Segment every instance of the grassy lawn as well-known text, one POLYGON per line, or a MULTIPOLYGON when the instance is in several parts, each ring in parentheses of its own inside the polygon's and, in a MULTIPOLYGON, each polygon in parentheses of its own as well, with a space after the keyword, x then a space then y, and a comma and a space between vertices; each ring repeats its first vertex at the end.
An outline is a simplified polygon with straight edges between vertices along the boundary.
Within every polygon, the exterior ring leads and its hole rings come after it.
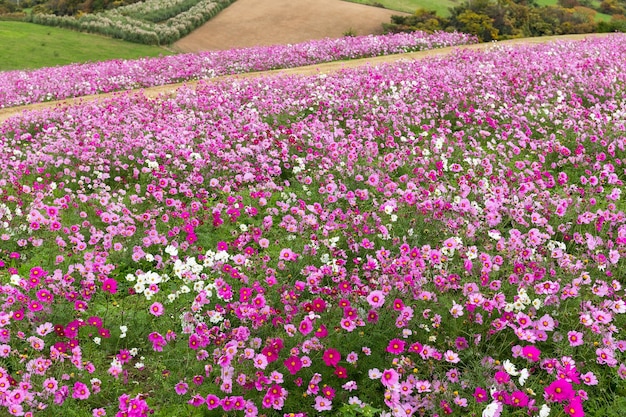
POLYGON ((607 14, 601 13, 596 13, 595 18, 596 22, 603 21, 607 22, 611 20, 612 16, 607 14))
POLYGON ((59 28, 38 25, 24 22, 0 21, 0 71, 19 69, 31 69, 79 62, 100 61, 120 58, 125 59, 130 59, 148 56, 168 55, 172 53, 162 48, 131 43, 95 35, 76 32, 59 28))
POLYGON ((449 8, 462 4, 464 0, 346 0, 357 3, 369 5, 379 4, 390 10, 395 10, 410 13, 414 13, 417 9, 422 8, 436 11, 439 16, 449 16, 449 8))

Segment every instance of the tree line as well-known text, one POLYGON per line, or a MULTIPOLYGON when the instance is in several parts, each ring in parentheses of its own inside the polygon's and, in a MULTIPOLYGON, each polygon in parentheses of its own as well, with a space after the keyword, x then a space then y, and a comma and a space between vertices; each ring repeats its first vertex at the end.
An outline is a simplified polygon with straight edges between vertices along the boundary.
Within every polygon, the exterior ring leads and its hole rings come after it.
POLYGON ((386 32, 405 32, 419 30, 431 32, 439 30, 448 31, 457 31, 474 34, 482 41, 487 41, 526 37, 599 32, 626 31, 626 0, 604 0, 598 5, 590 0, 558 0, 558 4, 540 7, 534 0, 472 0, 450 9, 450 17, 439 16, 436 12, 419 8, 413 15, 405 16, 393 15, 390 23, 383 25, 386 32), (612 15, 609 21, 595 21, 597 12, 612 15))

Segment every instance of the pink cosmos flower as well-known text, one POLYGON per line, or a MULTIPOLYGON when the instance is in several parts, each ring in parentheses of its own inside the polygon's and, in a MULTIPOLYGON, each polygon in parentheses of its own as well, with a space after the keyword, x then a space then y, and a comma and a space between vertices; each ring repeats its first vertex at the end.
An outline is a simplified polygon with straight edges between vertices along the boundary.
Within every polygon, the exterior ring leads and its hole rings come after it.
POLYGON ((381 381, 384 386, 388 388, 390 388, 398 384, 399 380, 399 374, 393 369, 387 369, 385 370, 384 370, 381 376, 381 381))
POLYGON ((398 339, 392 339, 388 344, 387 349, 386 347, 387 352, 394 354, 402 354, 405 350, 405 348, 406 342, 402 340, 398 339))
POLYGON ((367 321, 370 323, 375 323, 377 322, 379 317, 377 312, 374 310, 370 310, 368 313, 367 317, 367 321))
POLYGON ((589 385, 589 386, 598 384, 598 380, 594 374, 590 371, 586 373, 581 375, 580 376, 580 377, 585 385, 589 385))
POLYGON ((353 365, 358 361, 358 355, 356 352, 352 352, 347 355, 346 360, 349 363, 353 365))
POLYGON ((121 364, 125 364, 129 362, 132 356, 131 355, 129 350, 125 349, 121 349, 117 355, 116 356, 116 357, 121 364))
MULTIPOLYGON (((162 351, 164 347, 167 343, 163 337, 162 335, 161 335, 157 332, 153 332, 148 335, 148 339, 151 343, 152 341, 152 346, 154 351, 162 351)), ((191 343, 191 338, 195 336, 196 337, 198 337, 194 334, 193 333, 190 337, 190 345, 191 343)))
POLYGON ((573 399, 575 395, 575 392, 573 388, 571 383, 563 379, 559 379, 554 381, 548 386, 544 389, 544 397, 547 401, 556 402, 562 402, 573 399))
POLYGON ((457 368, 453 368, 446 372, 446 376, 451 383, 454 383, 459 381, 459 372, 457 368))
POLYGON ((554 330, 555 326, 555 322, 553 318, 549 315, 547 314, 543 316, 536 322, 537 328, 538 330, 549 331, 550 331, 554 330))
POLYGON ((405 306, 403 301, 401 300, 403 299, 396 298, 394 301, 392 306, 395 311, 402 311, 405 306))
POLYGON ((183 395, 187 393, 188 389, 188 384, 183 381, 179 381, 175 386, 175 392, 179 395, 183 395))
POLYGON ((522 348, 522 356, 523 356, 528 360, 532 362, 536 362, 540 360, 540 356, 541 352, 536 346, 532 345, 529 345, 522 348))
POLYGON ((346 379, 348 378, 347 369, 341 366, 336 366, 334 374, 339 378, 342 379, 346 379))
POLYGON ((513 406, 518 407, 525 407, 528 405, 529 401, 529 397, 522 391, 517 390, 511 394, 510 401, 513 406))
POLYGON ((103 321, 100 317, 94 316, 92 316, 87 319, 86 323, 91 326, 98 328, 101 328, 103 325, 103 321))
POLYGON ((58 383, 56 379, 52 377, 50 377, 45 380, 42 383, 44 390, 50 393, 54 393, 58 388, 58 383))
POLYGON ((420 380, 415 382, 415 389, 416 387, 418 393, 422 393, 431 392, 431 390, 432 384, 427 380, 420 380))
POLYGON ((195 407, 198 407, 205 403, 205 398, 202 396, 198 394, 196 394, 192 396, 192 398, 187 403, 195 407))
POLYGON ((219 407, 221 402, 220 398, 213 394, 208 394, 205 402, 209 410, 215 409, 215 408, 219 407))
POLYGON ((92 410, 92 416, 95 417, 102 417, 106 416, 106 410, 103 408, 96 408, 92 410))
POLYGON ((155 302, 150 306, 149 310, 151 314, 157 317, 161 316, 163 314, 164 310, 164 309, 163 305, 159 302, 155 302))
POLYGON ((356 327, 356 323, 352 320, 345 318, 340 321, 340 327, 349 332, 352 332, 356 327))
MULTIPOLYGON (((31 300, 28 305, 28 309, 33 312, 35 312, 39 311, 43 309, 43 304, 40 302, 36 300, 31 300)), ((86 303, 83 304, 86 306, 86 303)))
POLYGON ((115 294, 117 291, 117 281, 113 279, 109 278, 108 278, 103 281, 102 288, 103 292, 108 292, 111 294, 115 294))
POLYGON ((72 394, 72 398, 84 400, 90 397, 90 392, 87 386, 83 383, 79 381, 78 381, 74 383, 72 394))
POLYGON ((564 408, 565 414, 572 417, 583 417, 585 414, 583 409, 582 400, 580 397, 576 396, 571 399, 564 408))
POLYGON ((230 411, 234 409, 234 402, 233 397, 227 396, 228 397, 224 397, 220 402, 220 406, 221 405, 224 411, 230 411))
POLYGON ((379 290, 377 290, 370 292, 370 293, 366 298, 367 302, 369 303, 371 307, 376 308, 381 308, 385 301, 385 296, 383 292, 379 290))
POLYGON ((617 361, 614 356, 614 352, 611 350, 607 348, 597 348, 596 351, 597 358, 597 363, 601 364, 605 364, 612 367, 617 365, 617 361))
POLYGON ((477 403, 481 403, 486 401, 490 398, 489 397, 487 393, 486 390, 480 387, 476 387, 475 391, 473 395, 477 403))
POLYGON ((332 401, 325 397, 317 395, 315 399, 314 409, 319 412, 324 411, 328 411, 332 409, 332 401))
POLYGON ((37 299, 41 302, 46 303, 50 303, 52 302, 54 298, 53 294, 49 291, 45 289, 41 289, 36 293, 37 299))
POLYGON ((443 355, 444 358, 446 362, 452 363, 456 363, 460 362, 460 360, 459 355, 455 352, 451 350, 447 350, 443 355))
POLYGON ((292 375, 294 375, 302 368, 302 364, 301 359, 297 356, 289 356, 284 362, 285 367, 287 368, 292 375))
POLYGON ((330 386, 324 386, 322 389, 322 394, 328 399, 332 401, 332 400, 335 396, 335 389, 334 389, 330 386))
POLYGON ((510 376, 507 372, 501 371, 497 371, 494 376, 494 380, 495 379, 497 383, 502 384, 508 383, 510 380, 510 376))
POLYGON ((298 325, 298 330, 299 330, 301 334, 306 335, 310 333, 313 329, 313 324, 311 320, 307 317, 305 317, 300 323, 299 327, 298 325))
POLYGON ((298 254, 294 252, 289 248, 283 248, 280 252, 279 257, 281 260, 286 261, 294 261, 298 258, 298 254))
POLYGON ((322 358, 325 364, 330 367, 334 367, 338 364, 341 359, 341 355, 339 351, 333 348, 328 348, 324 353, 322 358))
POLYGON ((328 331, 326 326, 322 324, 321 324, 315 332, 316 333, 314 333, 316 337, 321 339, 326 337, 327 335, 328 337, 328 331))
POLYGON ((253 362, 255 368, 260 369, 264 369, 266 368, 268 363, 267 358, 264 354, 257 354, 254 359, 253 362))

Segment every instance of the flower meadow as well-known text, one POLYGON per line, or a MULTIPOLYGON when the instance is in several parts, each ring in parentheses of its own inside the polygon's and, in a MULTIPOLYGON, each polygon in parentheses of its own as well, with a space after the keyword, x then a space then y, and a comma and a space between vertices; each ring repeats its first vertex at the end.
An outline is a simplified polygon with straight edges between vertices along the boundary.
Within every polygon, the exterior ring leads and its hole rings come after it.
POLYGON ((330 75, 266 77, 205 82, 153 100, 130 92, 102 101, 20 114, 1 124, 0 194, 0 405, 6 415, 54 416, 320 416, 618 416, 626 405, 624 262, 626 247, 626 216, 621 195, 624 180, 626 35, 614 35, 582 41, 511 47, 495 46, 484 52, 459 50, 445 57, 345 70, 330 75))
POLYGON ((29 71, 14 71, 0 72, 0 108, 16 106, 88 95, 155 86, 249 72, 296 67, 334 61, 370 57, 476 43, 474 35, 440 32, 429 34, 423 31, 414 33, 320 39, 292 45, 261 46, 257 47, 140 59, 136 60, 117 60, 46 68, 29 71))

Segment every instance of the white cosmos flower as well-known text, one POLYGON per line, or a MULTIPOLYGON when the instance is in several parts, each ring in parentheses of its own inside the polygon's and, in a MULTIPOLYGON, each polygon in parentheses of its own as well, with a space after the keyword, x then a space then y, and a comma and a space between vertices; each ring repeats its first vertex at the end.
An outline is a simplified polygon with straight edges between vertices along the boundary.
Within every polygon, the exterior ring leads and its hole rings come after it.
POLYGON ((504 370, 510 375, 513 376, 517 376, 520 374, 519 373, 516 369, 515 365, 509 360, 508 359, 503 361, 503 366, 504 370))
POLYGON ((519 382, 521 386, 525 386, 524 385, 526 381, 529 376, 529 371, 525 368, 520 371, 520 373, 519 382))
POLYGON ((482 413, 482 417, 495 417, 499 416, 502 410, 502 406, 499 402, 495 401, 486 406, 482 413))

